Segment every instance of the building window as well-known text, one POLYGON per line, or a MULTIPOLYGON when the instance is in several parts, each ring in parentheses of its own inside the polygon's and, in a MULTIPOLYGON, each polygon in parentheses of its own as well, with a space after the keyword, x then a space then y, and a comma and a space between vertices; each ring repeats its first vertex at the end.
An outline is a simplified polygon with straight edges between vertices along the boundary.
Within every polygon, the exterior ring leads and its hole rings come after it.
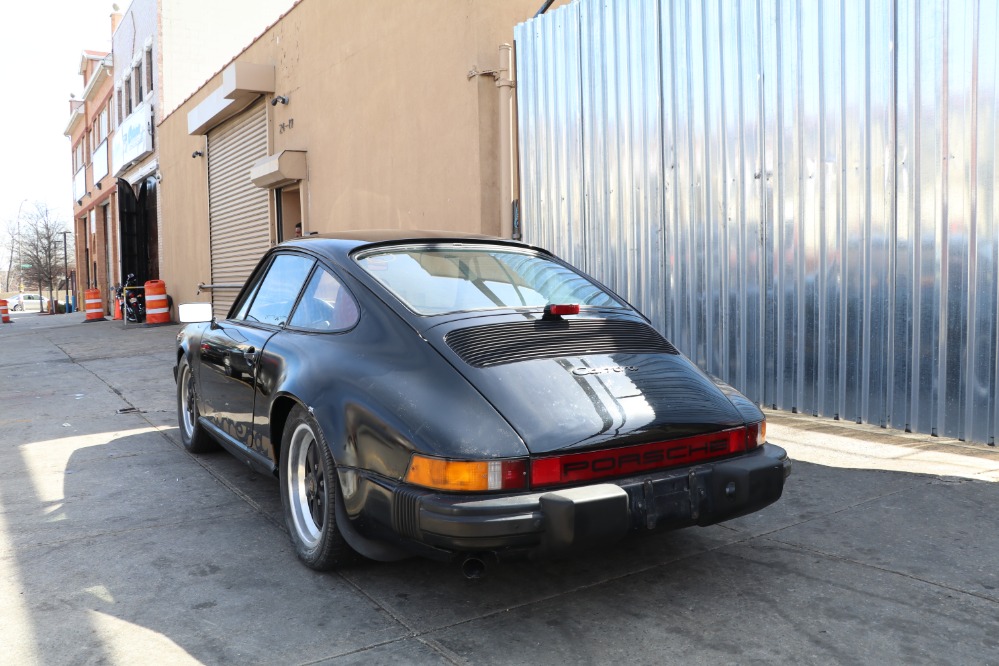
POLYGON ((116 89, 116 127, 121 123, 123 116, 123 93, 121 88, 116 89))
POLYGON ((132 83, 131 78, 126 78, 123 84, 124 106, 124 114, 126 118, 132 113, 132 83))
POLYGON ((95 117, 92 128, 92 147, 95 151, 99 145, 106 139, 109 129, 108 121, 109 109, 106 104, 95 117))
POLYGON ((146 48, 144 56, 146 77, 146 88, 147 92, 152 92, 154 89, 154 82, 153 71, 154 73, 152 58, 152 46, 146 48))
POLYGON ((144 94, 143 93, 143 81, 141 69, 141 63, 137 63, 133 69, 133 78, 135 85, 135 93, 136 107, 143 101, 144 94))

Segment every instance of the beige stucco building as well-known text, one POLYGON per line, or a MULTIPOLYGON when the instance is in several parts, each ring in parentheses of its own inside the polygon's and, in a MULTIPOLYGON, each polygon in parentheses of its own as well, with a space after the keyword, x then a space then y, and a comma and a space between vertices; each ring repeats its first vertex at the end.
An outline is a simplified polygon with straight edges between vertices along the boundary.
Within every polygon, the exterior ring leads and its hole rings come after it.
POLYGON ((370 228, 424 228, 511 235, 516 184, 513 88, 508 60, 514 25, 535 15, 540 0, 432 0, 417 3, 380 0, 360 3, 303 0, 158 124, 161 195, 161 274, 175 303, 213 299, 221 315, 236 294, 229 288, 199 290, 199 286, 240 284, 267 247, 292 235, 299 221, 307 233, 370 228))
POLYGON ((155 130, 166 114, 198 87, 237 51, 251 41, 293 4, 291 0, 214 0, 210 4, 198 0, 132 0, 115 31, 113 39, 116 127, 112 140, 112 173, 118 179, 119 261, 121 278, 133 272, 140 282, 160 277, 162 258, 160 252, 164 231, 161 196, 164 190, 159 160, 160 138, 155 130))
POLYGON ((132 0, 124 13, 111 14, 112 54, 83 51, 80 70, 85 88, 82 98, 71 101, 71 115, 63 134, 71 139, 72 155, 78 301, 86 288, 99 288, 110 314, 114 287, 129 273, 136 273, 140 282, 160 275, 161 213, 157 124, 234 54, 260 34, 293 4, 293 0, 215 0, 207 5, 200 0, 132 0))

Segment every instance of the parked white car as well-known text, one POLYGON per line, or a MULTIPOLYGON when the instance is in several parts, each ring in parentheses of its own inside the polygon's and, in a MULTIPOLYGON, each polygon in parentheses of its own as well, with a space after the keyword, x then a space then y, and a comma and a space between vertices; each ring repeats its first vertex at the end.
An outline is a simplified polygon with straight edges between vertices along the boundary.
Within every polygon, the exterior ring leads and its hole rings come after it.
POLYGON ((15 295, 6 299, 9 311, 39 311, 48 308, 48 298, 40 298, 38 294, 30 294, 25 294, 15 295))

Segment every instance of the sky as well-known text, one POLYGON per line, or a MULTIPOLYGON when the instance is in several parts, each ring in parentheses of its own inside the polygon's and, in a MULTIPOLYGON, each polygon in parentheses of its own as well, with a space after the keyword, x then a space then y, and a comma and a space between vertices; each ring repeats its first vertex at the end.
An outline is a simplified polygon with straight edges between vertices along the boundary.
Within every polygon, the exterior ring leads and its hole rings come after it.
MULTIPOLYGON (((26 198, 25 211, 36 201, 46 203, 71 230, 72 208, 72 182, 71 145, 63 133, 70 117, 69 106, 70 93, 82 98, 83 81, 78 71, 83 50, 110 51, 112 0, 34 0, 6 4, 0 27, 0 87, 7 97, 0 101, 0 127, 4 129, 0 152, 0 232, 5 237, 8 224, 16 222, 20 205, 26 198)), ((128 6, 128 0, 117 0, 123 12, 128 6)))

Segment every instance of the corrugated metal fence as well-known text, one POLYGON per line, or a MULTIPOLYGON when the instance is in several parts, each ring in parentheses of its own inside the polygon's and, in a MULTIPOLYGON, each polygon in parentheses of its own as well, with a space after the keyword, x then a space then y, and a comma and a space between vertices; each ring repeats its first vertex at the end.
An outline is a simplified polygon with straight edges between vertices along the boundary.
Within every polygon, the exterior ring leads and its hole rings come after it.
POLYGON ((794 411, 994 443, 999 416, 997 342, 999 204, 996 199, 998 3, 956 0, 938 2, 750 0, 580 0, 516 27, 522 223, 526 240, 548 247, 609 284, 647 313, 661 331, 696 362, 763 404, 794 411))

